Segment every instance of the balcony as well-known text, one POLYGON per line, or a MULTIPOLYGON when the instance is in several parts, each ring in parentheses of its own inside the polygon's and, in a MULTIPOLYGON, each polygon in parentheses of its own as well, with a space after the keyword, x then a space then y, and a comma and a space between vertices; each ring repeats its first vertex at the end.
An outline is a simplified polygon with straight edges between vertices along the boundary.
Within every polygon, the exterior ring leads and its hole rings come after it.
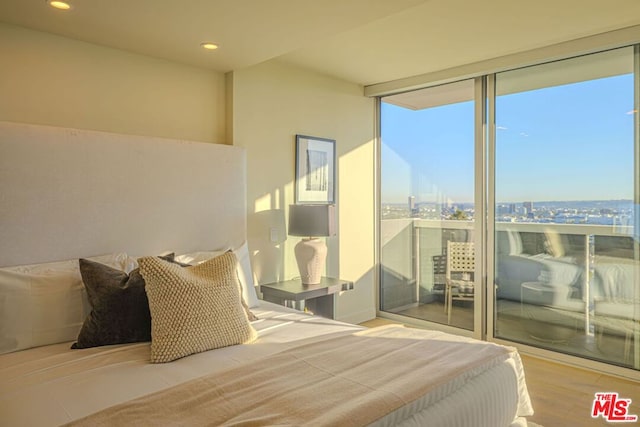
MULTIPOLYGON (((631 227, 576 224, 497 222, 496 227, 496 253, 492 258, 495 265, 495 285, 488 294, 495 299, 494 332, 495 337, 640 370, 640 267, 637 243, 633 238, 631 227)), ((381 220, 382 270, 380 295, 381 310, 428 321, 446 324, 448 319, 444 309, 444 263, 447 241, 474 241, 472 221, 400 218, 381 220)), ((473 301, 455 302, 452 310, 451 325, 473 331, 473 301)))

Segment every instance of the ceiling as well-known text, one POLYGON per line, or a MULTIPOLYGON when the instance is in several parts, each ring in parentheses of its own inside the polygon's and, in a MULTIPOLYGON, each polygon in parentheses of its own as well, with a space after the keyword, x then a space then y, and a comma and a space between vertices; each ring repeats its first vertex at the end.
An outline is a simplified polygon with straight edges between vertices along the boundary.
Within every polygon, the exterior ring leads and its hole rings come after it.
POLYGON ((73 7, 65 12, 53 9, 43 0, 0 0, 0 21, 79 40, 222 72, 241 69, 275 58, 349 81, 365 85, 384 82, 440 70, 640 24, 640 0, 538 0, 534 1, 510 0, 176 0, 69 0, 73 7), (219 43, 220 49, 205 52, 199 45, 204 40, 219 43))

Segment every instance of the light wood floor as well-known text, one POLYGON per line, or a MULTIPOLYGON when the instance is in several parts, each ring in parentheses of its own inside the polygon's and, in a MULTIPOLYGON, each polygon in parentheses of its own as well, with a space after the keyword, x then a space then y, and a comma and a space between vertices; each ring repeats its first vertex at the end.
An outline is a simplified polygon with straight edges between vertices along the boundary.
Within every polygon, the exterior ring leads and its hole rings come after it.
MULTIPOLYGON (((520 355, 523 361, 528 389, 535 412, 528 420, 546 427, 601 426, 609 425, 602 418, 592 419, 590 415, 595 392, 618 392, 621 398, 633 399, 629 413, 640 416, 640 383, 553 362, 526 355, 520 355)), ((379 318, 361 324, 371 328, 395 322, 379 318)), ((622 423, 622 425, 640 425, 640 424, 630 424, 622 423)))

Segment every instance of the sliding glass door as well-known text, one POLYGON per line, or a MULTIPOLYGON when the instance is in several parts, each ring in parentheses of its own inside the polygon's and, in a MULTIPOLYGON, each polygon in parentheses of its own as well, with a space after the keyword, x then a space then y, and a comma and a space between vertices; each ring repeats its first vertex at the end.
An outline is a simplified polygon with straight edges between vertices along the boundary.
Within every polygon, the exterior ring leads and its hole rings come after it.
POLYGON ((474 331, 475 266, 474 259, 474 232, 476 217, 474 199, 475 179, 474 156, 475 108, 473 79, 386 97, 381 100, 381 251, 380 310, 474 331), (448 250, 466 258, 467 264, 452 266, 448 250))
POLYGON ((382 97, 380 101, 380 253, 379 312, 409 317, 430 327, 439 324, 459 328, 477 337, 513 342, 640 371, 640 134, 638 112, 640 101, 640 46, 631 46, 382 97))
POLYGON ((495 78, 495 255, 496 311, 495 336, 501 338, 619 365, 637 367, 638 309, 640 290, 638 271, 637 234, 634 242, 634 187, 637 183, 636 149, 637 113, 634 98, 634 49, 630 47, 497 74, 495 78))

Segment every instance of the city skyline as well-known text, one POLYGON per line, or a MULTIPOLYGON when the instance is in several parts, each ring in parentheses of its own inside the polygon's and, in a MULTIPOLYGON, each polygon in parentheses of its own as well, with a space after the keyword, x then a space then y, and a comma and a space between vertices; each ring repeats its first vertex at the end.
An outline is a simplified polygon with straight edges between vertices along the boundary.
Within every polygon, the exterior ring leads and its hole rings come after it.
MULTIPOLYGON (((540 202, 524 201, 517 203, 496 203, 495 210, 495 222, 518 222, 560 224, 581 224, 600 225, 633 226, 634 204, 632 200, 596 200, 594 201, 544 201, 540 202)), ((473 220, 475 216, 475 208, 473 203, 456 203, 452 204, 427 202, 421 203, 415 203, 410 196, 404 204, 396 203, 382 204, 382 219, 400 219, 404 218, 442 220, 473 220), (456 211, 461 211, 465 215, 460 215, 456 211)))
MULTIPOLYGON (((529 202, 536 204, 563 203, 590 203, 613 202, 627 202, 633 204, 633 199, 594 199, 592 200, 530 200, 508 201, 496 201, 496 205, 517 204, 523 204, 529 202)), ((418 205, 427 204, 445 204, 447 203, 455 205, 475 205, 474 201, 455 201, 448 202, 418 201, 414 199, 414 204, 418 205)), ((383 205, 399 205, 408 204, 408 198, 415 196, 407 196, 405 202, 382 202, 383 205)))

